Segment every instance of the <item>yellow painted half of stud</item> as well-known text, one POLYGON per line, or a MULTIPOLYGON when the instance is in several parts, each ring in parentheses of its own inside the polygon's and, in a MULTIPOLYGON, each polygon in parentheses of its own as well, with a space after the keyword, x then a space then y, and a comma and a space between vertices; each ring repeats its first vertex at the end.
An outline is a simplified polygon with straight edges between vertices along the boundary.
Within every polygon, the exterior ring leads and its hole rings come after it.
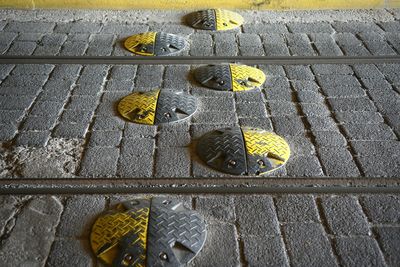
POLYGON ((118 252, 118 243, 120 239, 129 233, 134 233, 139 237, 131 243, 130 246, 138 246, 145 252, 137 258, 132 260, 132 266, 139 267, 145 267, 141 262, 146 262, 147 233, 150 207, 146 207, 135 211, 119 212, 112 214, 107 214, 98 218, 92 228, 90 239, 91 247, 96 255, 107 264, 111 265, 118 252))
POLYGON ((244 20, 242 16, 235 12, 229 11, 230 10, 215 9, 216 23, 216 29, 217 31, 224 30, 228 30, 233 29, 239 27, 243 24, 244 20))
POLYGON ((66 9, 75 8, 102 9, 184 9, 188 10, 214 8, 239 9, 272 10, 305 9, 340 9, 363 8, 373 8, 396 7, 400 6, 399 0, 308 0, 228 0, 176 0, 172 1, 168 0, 146 1, 126 0, 116 0, 112 1, 106 0, 19 0, 0 0, 0 7, 27 8, 62 8, 66 9))
POLYGON ((155 55, 151 52, 145 51, 138 48, 138 46, 143 45, 154 45, 156 37, 156 32, 145 32, 147 33, 136 34, 129 37, 124 41, 125 48, 134 53, 141 55, 150 56, 155 55))
POLYGON ((125 118, 133 122, 142 124, 153 125, 154 123, 157 104, 158 98, 160 91, 159 89, 147 92, 136 92, 129 95, 125 97, 119 102, 118 106, 118 110, 121 115, 125 118))
POLYGON ((244 128, 242 130, 244 138, 247 153, 252 156, 266 156, 270 153, 279 157, 273 159, 269 157, 271 161, 273 161, 275 165, 282 165, 286 163, 290 156, 290 148, 287 142, 281 137, 273 133, 265 131, 261 131, 257 129, 244 128), (277 159, 281 158, 282 160, 277 159))
POLYGON ((232 85, 233 91, 242 91, 251 90, 261 86, 265 82, 266 78, 264 72, 256 68, 244 65, 229 64, 231 73, 232 81, 232 85))

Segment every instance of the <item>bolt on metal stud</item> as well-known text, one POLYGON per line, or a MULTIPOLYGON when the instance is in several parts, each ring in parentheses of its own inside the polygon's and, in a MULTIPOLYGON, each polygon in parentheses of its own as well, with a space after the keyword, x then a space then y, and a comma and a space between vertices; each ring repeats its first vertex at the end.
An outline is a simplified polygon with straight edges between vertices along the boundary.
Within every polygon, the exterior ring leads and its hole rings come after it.
POLYGON ((160 255, 160 259, 165 260, 165 261, 168 260, 168 255, 166 253, 162 252, 160 255))

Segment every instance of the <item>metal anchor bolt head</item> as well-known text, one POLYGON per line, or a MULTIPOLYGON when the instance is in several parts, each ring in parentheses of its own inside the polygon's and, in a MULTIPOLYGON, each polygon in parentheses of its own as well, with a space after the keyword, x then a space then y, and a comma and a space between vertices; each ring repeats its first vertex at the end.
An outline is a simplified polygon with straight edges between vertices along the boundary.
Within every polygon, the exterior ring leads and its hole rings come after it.
POLYGON ((236 161, 231 159, 231 160, 228 161, 228 165, 233 167, 236 166, 236 161))
POLYGON ((165 261, 168 260, 168 255, 167 254, 163 252, 163 253, 160 254, 160 258, 165 261))

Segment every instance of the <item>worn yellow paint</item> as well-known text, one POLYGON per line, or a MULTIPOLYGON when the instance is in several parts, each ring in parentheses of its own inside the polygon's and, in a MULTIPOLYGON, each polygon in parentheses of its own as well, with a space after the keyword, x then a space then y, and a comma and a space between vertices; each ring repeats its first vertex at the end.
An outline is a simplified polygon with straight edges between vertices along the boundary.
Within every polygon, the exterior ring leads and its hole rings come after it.
POLYGON ((400 7, 400 0, 196 0, 176 0, 172 1, 168 0, 146 1, 128 0, 116 0, 112 1, 106 0, 0 0, 0 7, 25 8, 77 8, 100 9, 189 9, 212 8, 247 9, 270 10, 306 9, 332 9, 369 8, 400 7))

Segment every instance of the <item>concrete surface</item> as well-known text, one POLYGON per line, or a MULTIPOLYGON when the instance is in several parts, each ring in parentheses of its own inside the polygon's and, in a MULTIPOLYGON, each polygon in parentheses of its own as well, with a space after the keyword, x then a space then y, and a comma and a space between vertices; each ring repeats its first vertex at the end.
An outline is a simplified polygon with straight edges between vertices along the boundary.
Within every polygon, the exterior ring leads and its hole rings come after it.
MULTIPOLYGON (((207 226, 207 238, 205 246, 198 256, 187 266, 398 266, 400 262, 399 252, 400 216, 400 195, 369 194, 357 195, 339 195, 284 194, 280 195, 166 195, 162 197, 181 199, 186 207, 197 210, 205 219, 207 226)), ((37 196, 0 196, 0 262, 5 266, 102 266, 92 254, 89 242, 90 227, 102 211, 124 200, 145 197, 141 195, 83 195, 37 196)))

